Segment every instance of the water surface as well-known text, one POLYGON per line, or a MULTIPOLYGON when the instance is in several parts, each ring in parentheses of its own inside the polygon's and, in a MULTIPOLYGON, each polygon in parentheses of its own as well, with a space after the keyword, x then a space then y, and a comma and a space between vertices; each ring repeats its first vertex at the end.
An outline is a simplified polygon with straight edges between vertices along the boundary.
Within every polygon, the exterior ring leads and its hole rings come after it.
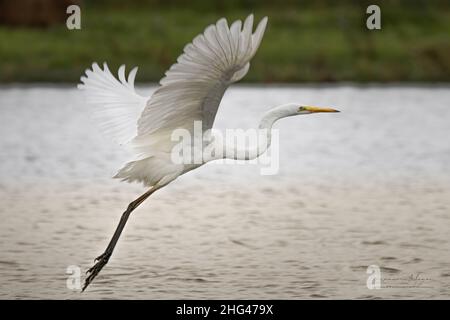
POLYGON ((0 298, 82 299, 86 298, 191 299, 402 298, 449 298, 450 286, 450 91, 448 87, 274 87, 234 87, 227 92, 217 118, 218 128, 255 128, 262 113, 272 106, 289 102, 337 107, 343 113, 303 116, 281 120, 275 127, 280 130, 280 168, 278 176, 261 176, 258 165, 221 165, 209 164, 187 174, 157 193, 137 210, 129 222, 109 264, 84 294, 67 289, 65 272, 68 265, 79 265, 83 273, 92 263, 92 259, 104 250, 123 210, 129 202, 145 191, 143 187, 109 179, 127 158, 121 149, 102 135, 88 119, 87 108, 75 88, 7 86, 0 88, 0 284, 0 298), (366 285, 368 265, 380 265, 386 288, 370 291, 366 285), (408 281, 406 287, 397 287, 398 280, 420 275, 421 281, 408 281))

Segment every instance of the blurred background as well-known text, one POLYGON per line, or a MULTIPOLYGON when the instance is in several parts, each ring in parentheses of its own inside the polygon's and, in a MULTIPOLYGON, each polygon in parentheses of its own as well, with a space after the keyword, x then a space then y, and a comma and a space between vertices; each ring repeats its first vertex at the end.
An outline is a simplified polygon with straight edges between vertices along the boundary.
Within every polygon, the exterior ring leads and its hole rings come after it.
POLYGON ((261 47, 244 82, 333 82, 337 81, 378 82, 409 81, 430 82, 434 81, 445 82, 450 80, 450 2, 443 0, 405 0, 375 1, 382 8, 382 29, 371 31, 366 28, 366 8, 374 1, 290 0, 285 1, 251 0, 190 1, 172 0, 89 1, 51 0, 0 0, 0 82, 74 82, 93 61, 107 61, 114 69, 122 63, 139 66, 138 81, 158 81, 164 72, 176 59, 185 45, 189 42, 207 26, 223 16, 230 21, 244 18, 253 11, 256 20, 269 15, 269 26, 261 47), (68 30, 64 22, 68 16, 65 10, 70 3, 78 4, 81 8, 81 30, 68 30))

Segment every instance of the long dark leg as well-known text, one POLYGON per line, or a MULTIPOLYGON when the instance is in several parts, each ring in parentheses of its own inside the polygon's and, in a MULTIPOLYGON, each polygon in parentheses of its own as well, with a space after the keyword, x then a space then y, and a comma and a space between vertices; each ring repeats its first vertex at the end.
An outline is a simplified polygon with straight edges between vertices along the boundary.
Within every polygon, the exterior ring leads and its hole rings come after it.
POLYGON ((152 187, 152 188, 135 200, 129 204, 126 210, 123 214, 111 240, 110 241, 104 253, 95 259, 95 264, 87 272, 88 275, 83 286, 82 291, 83 292, 99 273, 102 269, 108 262, 111 256, 124 227, 132 211, 134 210, 143 202, 153 193, 160 188, 156 187, 152 187))

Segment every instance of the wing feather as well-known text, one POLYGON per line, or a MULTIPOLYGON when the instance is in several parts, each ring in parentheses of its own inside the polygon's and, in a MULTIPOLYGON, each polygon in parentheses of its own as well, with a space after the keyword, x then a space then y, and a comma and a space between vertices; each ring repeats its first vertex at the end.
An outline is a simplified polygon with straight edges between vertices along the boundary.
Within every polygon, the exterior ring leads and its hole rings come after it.
POLYGON ((105 63, 102 69, 96 62, 86 71, 78 87, 85 92, 87 102, 93 106, 93 116, 98 122, 103 132, 122 144, 130 142, 139 152, 139 156, 150 156, 161 151, 168 152, 170 145, 170 134, 174 129, 181 128, 192 130, 195 121, 202 121, 204 130, 212 128, 221 99, 228 86, 244 77, 250 66, 249 62, 256 52, 263 36, 267 22, 267 18, 262 19, 252 35, 253 15, 249 15, 243 23, 239 20, 233 22, 230 28, 225 18, 218 20, 216 24, 208 26, 203 33, 195 37, 192 42, 184 47, 183 54, 178 57, 177 62, 170 67, 160 81, 160 86, 151 97, 143 97, 136 93, 134 86, 137 68, 132 69, 126 78, 125 65, 120 66, 116 78, 105 63))
MULTIPOLYGON (((142 150, 146 144, 149 148, 149 155, 153 142, 161 138, 151 140, 150 136, 169 135, 172 130, 179 128, 192 130, 194 121, 202 121, 204 130, 212 128, 219 105, 224 93, 230 84, 241 79, 248 72, 249 62, 256 52, 260 44, 268 20, 264 17, 258 25, 254 34, 252 35, 253 15, 249 15, 243 23, 239 20, 232 23, 229 28, 226 19, 222 18, 214 25, 208 26, 203 33, 195 37, 192 42, 186 45, 183 53, 165 74, 160 81, 160 87, 155 91, 142 113, 138 121, 138 135, 132 142, 142 150)), ((170 139, 170 135, 165 138, 170 139)))
POLYGON ((124 144, 132 140, 137 135, 137 128, 136 123, 149 97, 144 97, 137 94, 134 88, 134 82, 137 71, 137 67, 132 69, 129 74, 127 80, 125 76, 125 65, 120 66, 118 73, 119 80, 111 73, 106 63, 104 65, 102 70, 97 63, 94 63, 91 69, 86 70, 86 76, 81 77, 81 83, 77 87, 84 91, 87 103, 93 107, 91 114, 94 120, 98 123, 101 130, 107 135, 120 144, 124 144))

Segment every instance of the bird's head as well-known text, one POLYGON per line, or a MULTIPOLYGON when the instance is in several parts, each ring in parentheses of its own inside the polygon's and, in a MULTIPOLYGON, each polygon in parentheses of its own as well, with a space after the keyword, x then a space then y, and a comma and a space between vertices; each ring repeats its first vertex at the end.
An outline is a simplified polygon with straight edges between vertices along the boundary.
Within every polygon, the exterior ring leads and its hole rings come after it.
POLYGON ((297 103, 289 103, 287 104, 281 105, 270 110, 266 113, 266 117, 270 119, 275 120, 287 117, 295 116, 300 115, 318 113, 329 113, 333 112, 334 113, 339 111, 335 109, 327 107, 323 107, 311 106, 301 105, 297 103))

